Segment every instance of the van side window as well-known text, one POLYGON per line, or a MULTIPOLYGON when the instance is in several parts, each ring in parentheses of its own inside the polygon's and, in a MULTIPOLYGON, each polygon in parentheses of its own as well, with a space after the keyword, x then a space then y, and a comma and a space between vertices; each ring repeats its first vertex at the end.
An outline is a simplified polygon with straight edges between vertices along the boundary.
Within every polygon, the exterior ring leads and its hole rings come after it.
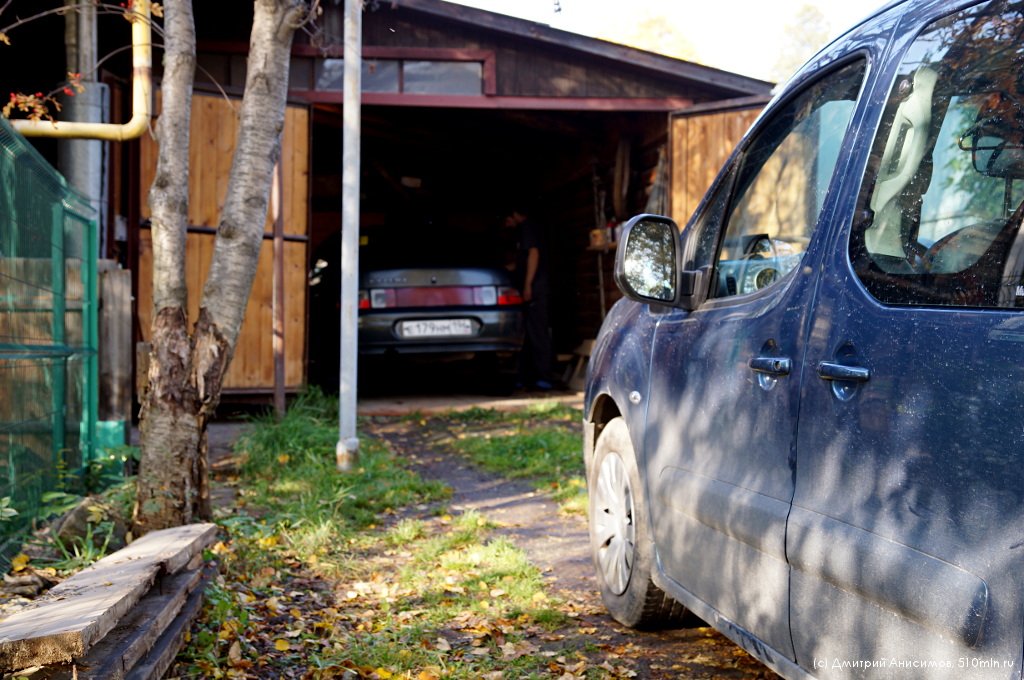
POLYGON ((886 304, 979 307, 1024 307, 1024 243, 1019 237, 1024 195, 1024 47, 1015 32, 1003 29, 1021 24, 1020 3, 999 0, 958 12, 928 26, 908 49, 890 93, 862 186, 850 241, 850 257, 858 277, 873 296, 886 304))
POLYGON ((737 167, 722 241, 717 258, 717 289, 711 295, 721 297, 755 292, 781 279, 797 266, 806 248, 823 203, 864 76, 865 65, 862 60, 847 65, 819 79, 778 110, 759 130, 744 150, 737 167))

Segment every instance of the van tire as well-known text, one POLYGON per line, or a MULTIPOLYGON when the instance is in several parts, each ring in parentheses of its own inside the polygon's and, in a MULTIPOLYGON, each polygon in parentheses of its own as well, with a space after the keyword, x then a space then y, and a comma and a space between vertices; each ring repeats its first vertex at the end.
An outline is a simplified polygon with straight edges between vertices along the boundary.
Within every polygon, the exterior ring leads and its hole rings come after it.
POLYGON ((617 416, 605 426, 597 441, 589 479, 590 531, 591 550, 602 600, 612 617, 626 626, 641 629, 679 628, 689 616, 688 610, 655 585, 651 578, 653 567, 653 547, 649 532, 650 519, 640 480, 635 456, 625 421, 617 416))

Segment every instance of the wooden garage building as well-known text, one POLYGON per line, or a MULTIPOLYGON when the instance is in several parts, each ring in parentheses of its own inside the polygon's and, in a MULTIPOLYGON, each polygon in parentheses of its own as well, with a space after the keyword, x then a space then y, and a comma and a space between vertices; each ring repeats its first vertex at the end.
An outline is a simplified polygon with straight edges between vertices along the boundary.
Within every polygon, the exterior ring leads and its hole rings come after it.
MULTIPOLYGON (((508 244, 497 234, 500 217, 511 205, 526 203, 545 226, 552 262, 551 320, 556 351, 567 352, 596 333, 604 313, 617 296, 610 274, 612 259, 608 245, 591 248, 592 233, 646 209, 670 212, 682 223, 770 89, 771 84, 699 65, 440 0, 369 0, 365 3, 361 229, 373 257, 423 231, 454 248, 473 246, 483 259, 500 260, 508 244), (451 238, 451 227, 472 238, 451 238)), ((296 34, 278 199, 267 221, 260 269, 226 385, 226 394, 269 393, 275 385, 275 366, 289 390, 301 387, 310 375, 309 344, 330 333, 321 314, 309 314, 307 271, 340 227, 342 1, 324 0, 319 32, 296 34), (285 347, 275 360, 273 334, 276 321, 285 347), (285 294, 274 304, 274 276, 283 283, 285 294)), ((238 2, 226 20, 220 3, 195 3, 200 66, 193 109, 192 194, 188 246, 191 305, 196 305, 223 199, 234 142, 234 105, 242 93, 252 5, 238 2)), ((157 146, 148 138, 106 147, 106 202, 100 208, 101 256, 132 272, 133 340, 147 340, 151 302, 147 197, 157 146)), ((61 50, 36 51, 32 47, 64 31, 64 19, 54 13, 23 27, 8 52, 11 63, 31 64, 31 69, 10 69, 0 77, 8 91, 35 91, 41 82, 62 82, 67 70, 61 50)), ((131 68, 127 51, 104 60, 99 78, 109 90, 110 121, 126 121, 131 68)), ((99 17, 99 55, 114 52, 126 43, 125 21, 116 14, 99 17)), ((56 9, 62 0, 15 0, 9 11, 56 9)), ((57 158, 56 141, 33 141, 47 158, 57 158)))
MULTIPOLYGON (((364 18, 362 185, 361 234, 377 262, 388 245, 437 223, 439 240, 447 238, 452 226, 475 237, 466 242, 489 244, 484 259, 497 262, 508 245, 497 235, 500 216, 514 204, 527 204, 545 226, 552 260, 552 328, 556 350, 566 351, 595 334, 605 311, 617 296, 611 277, 609 246, 593 246, 593 231, 653 207, 684 222, 710 180, 770 91, 771 84, 715 69, 440 0, 392 0, 367 3, 364 18), (706 106, 720 107, 702 124, 706 106)), ((330 335, 331 322, 307 316, 306 270, 318 248, 340 229, 343 2, 327 2, 319 34, 298 36, 293 52, 282 186, 284 220, 277 221, 285 286, 285 380, 291 390, 305 383, 309 340, 330 335)), ((213 7, 196 5, 200 65, 193 122, 196 157, 189 246, 195 254, 190 271, 198 291, 223 196, 233 143, 232 97, 240 96, 244 82, 248 18, 240 15, 234 30, 217 21, 213 7)), ((274 216, 267 221, 265 252, 225 392, 269 392, 274 383, 271 345, 274 216)), ((148 262, 144 203, 156 147, 145 141, 141 144, 139 195, 139 332, 146 335, 148 262)))

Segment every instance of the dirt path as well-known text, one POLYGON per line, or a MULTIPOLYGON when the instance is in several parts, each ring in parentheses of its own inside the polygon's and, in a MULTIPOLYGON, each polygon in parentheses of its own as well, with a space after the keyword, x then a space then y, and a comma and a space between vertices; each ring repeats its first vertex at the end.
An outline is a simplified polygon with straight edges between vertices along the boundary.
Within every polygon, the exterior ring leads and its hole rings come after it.
POLYGON ((444 480, 452 489, 451 509, 456 512, 474 509, 499 526, 496 533, 506 536, 527 553, 532 563, 542 570, 551 590, 580 614, 580 624, 594 629, 593 638, 601 652, 630 658, 636 662, 637 678, 714 678, 776 680, 778 676, 709 627, 650 633, 625 629, 607 615, 597 593, 593 568, 588 551, 588 530, 585 518, 559 515, 557 505, 525 483, 497 477, 478 468, 448 448, 431 442, 426 432, 414 424, 397 420, 375 425, 375 432, 385 438, 396 453, 409 461, 423 477, 444 480))

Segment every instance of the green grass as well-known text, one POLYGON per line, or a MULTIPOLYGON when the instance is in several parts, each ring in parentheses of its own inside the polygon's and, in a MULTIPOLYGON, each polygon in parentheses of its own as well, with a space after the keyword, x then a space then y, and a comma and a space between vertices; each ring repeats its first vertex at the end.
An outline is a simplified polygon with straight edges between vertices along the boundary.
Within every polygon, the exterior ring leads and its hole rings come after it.
POLYGON ((299 534, 330 524, 339 535, 360 530, 375 522, 379 514, 389 509, 409 504, 446 498, 451 493, 442 482, 423 480, 396 462, 384 443, 371 438, 363 438, 360 444, 358 469, 344 475, 336 471, 335 448, 337 440, 337 402, 316 392, 312 392, 299 397, 289 408, 285 419, 278 424, 270 414, 254 419, 253 426, 236 444, 236 450, 244 460, 241 472, 246 481, 244 494, 247 499, 259 499, 262 512, 273 516, 277 527, 299 534))
POLYGON ((454 447, 484 468, 510 478, 528 479, 540 490, 552 493, 555 500, 561 503, 563 512, 583 514, 587 506, 581 436, 575 425, 581 421, 581 411, 557 403, 543 402, 522 410, 501 412, 490 409, 474 409, 444 414, 445 420, 454 425, 454 447), (495 432, 490 426, 508 426, 495 432), (545 423, 539 427, 535 424, 538 420, 545 423))
MULTIPOLYGON (((530 404, 524 408, 512 410, 502 410, 474 407, 458 411, 448 411, 442 414, 443 419, 453 422, 472 423, 520 423, 527 422, 541 418, 548 421, 571 421, 578 422, 583 418, 580 410, 555 401, 543 401, 530 404)), ((423 418, 421 413, 414 420, 419 420, 423 418)))
MULTIPOLYGON (((475 510, 452 516, 444 505, 451 492, 443 483, 423 480, 403 466, 380 440, 362 438, 358 469, 345 475, 334 470, 337 402, 314 393, 298 398, 280 424, 269 417, 255 419, 235 449, 243 461, 238 479, 231 482, 241 491, 235 507, 224 510, 218 521, 229 537, 213 551, 221 556, 223 577, 211 592, 202 620, 179 659, 181 677, 237 677, 258 662, 309 670, 306 678, 338 678, 348 669, 360 675, 407 680, 475 680, 503 672, 505 678, 548 677, 550 658, 532 654, 536 630, 551 630, 570 621, 545 594, 541 574, 511 542, 493 535, 494 525, 475 510), (332 583, 330 594, 303 590, 310 576, 332 583)), ((567 467, 570 432, 530 432, 525 448, 536 469, 567 467)), ((479 414, 486 419, 524 424, 529 416, 479 414)))

